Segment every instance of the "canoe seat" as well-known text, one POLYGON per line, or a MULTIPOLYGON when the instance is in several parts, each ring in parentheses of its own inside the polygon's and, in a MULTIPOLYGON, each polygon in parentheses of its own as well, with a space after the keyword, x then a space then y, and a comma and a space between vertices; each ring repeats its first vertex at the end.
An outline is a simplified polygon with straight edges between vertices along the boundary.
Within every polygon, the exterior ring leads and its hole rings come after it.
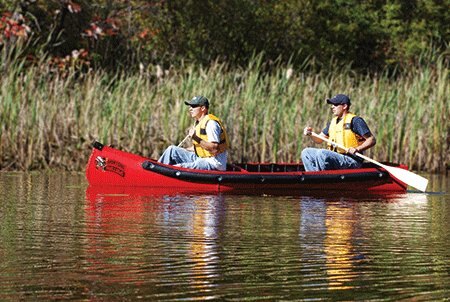
POLYGON ((230 170, 233 171, 240 171, 245 170, 243 171, 254 172, 295 172, 304 171, 304 168, 302 164, 297 164, 263 163, 236 163, 238 164, 233 164, 233 166, 242 169, 240 170, 230 170))
POLYGON ((245 172, 247 171, 240 166, 236 164, 230 163, 232 164, 228 163, 227 162, 227 166, 226 171, 232 171, 245 172))

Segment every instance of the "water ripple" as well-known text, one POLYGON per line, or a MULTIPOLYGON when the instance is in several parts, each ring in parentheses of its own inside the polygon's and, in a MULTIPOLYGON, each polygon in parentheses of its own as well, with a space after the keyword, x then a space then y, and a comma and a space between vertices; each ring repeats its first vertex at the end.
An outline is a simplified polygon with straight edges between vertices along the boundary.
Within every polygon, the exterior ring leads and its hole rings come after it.
POLYGON ((124 300, 195 301, 216 300, 239 301, 368 300, 384 301, 401 300, 443 300, 449 297, 450 238, 447 223, 450 213, 446 195, 407 194, 390 199, 384 197, 377 200, 372 197, 364 199, 297 197, 253 196, 186 196, 182 195, 152 196, 101 194, 89 196, 81 185, 82 177, 67 176, 43 179, 38 177, 10 177, 5 180, 0 174, 0 192, 3 197, 0 207, 1 228, 0 237, 0 300, 124 300), (4 189, 17 186, 17 191, 4 189), (63 182, 73 183, 68 188, 63 182))

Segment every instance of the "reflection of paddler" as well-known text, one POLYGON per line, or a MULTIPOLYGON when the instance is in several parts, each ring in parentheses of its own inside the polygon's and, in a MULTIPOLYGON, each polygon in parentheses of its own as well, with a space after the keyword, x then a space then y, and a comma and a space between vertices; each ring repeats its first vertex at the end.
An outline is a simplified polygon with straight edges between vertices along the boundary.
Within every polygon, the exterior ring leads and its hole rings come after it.
POLYGON ((352 271, 353 266, 352 261, 352 242, 351 242, 353 230, 353 209, 349 207, 340 207, 331 205, 327 207, 326 232, 326 236, 324 242, 324 246, 326 261, 327 272, 329 279, 329 287, 335 289, 349 289, 354 287, 346 284, 355 278, 355 274, 352 271))
POLYGON ((223 200, 223 196, 203 196, 195 200, 195 209, 192 220, 192 227, 193 239, 190 245, 190 251, 192 259, 194 263, 193 272, 194 270, 194 278, 199 279, 198 283, 194 282, 193 286, 199 288, 199 289, 204 288, 205 284, 209 277, 215 274, 216 239, 217 231, 216 227, 219 225, 219 220, 222 213, 223 213, 221 204, 223 200))

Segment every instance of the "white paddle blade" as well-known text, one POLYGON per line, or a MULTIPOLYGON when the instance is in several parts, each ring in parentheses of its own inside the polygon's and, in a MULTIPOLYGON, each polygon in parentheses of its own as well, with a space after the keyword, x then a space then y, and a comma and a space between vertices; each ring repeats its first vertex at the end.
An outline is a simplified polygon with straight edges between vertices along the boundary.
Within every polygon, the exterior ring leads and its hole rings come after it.
POLYGON ((383 165, 384 168, 394 177, 410 186, 415 188, 422 192, 425 192, 428 184, 428 180, 426 178, 404 169, 383 165))

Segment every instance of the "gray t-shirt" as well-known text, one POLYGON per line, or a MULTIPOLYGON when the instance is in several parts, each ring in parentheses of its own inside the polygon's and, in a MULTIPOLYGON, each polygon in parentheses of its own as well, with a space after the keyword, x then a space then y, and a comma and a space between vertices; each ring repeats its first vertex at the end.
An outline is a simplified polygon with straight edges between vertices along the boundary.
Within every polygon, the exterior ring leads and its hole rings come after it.
MULTIPOLYGON (((220 143, 220 140, 221 128, 218 122, 214 121, 215 120, 211 120, 207 122, 206 127, 206 131, 208 138, 208 142, 213 142, 220 143)), ((212 165, 216 167, 217 170, 221 170, 222 171, 226 170, 226 165, 227 161, 228 153, 229 152, 225 151, 221 153, 220 153, 213 157, 209 158, 205 158, 205 160, 209 161, 212 165)))

